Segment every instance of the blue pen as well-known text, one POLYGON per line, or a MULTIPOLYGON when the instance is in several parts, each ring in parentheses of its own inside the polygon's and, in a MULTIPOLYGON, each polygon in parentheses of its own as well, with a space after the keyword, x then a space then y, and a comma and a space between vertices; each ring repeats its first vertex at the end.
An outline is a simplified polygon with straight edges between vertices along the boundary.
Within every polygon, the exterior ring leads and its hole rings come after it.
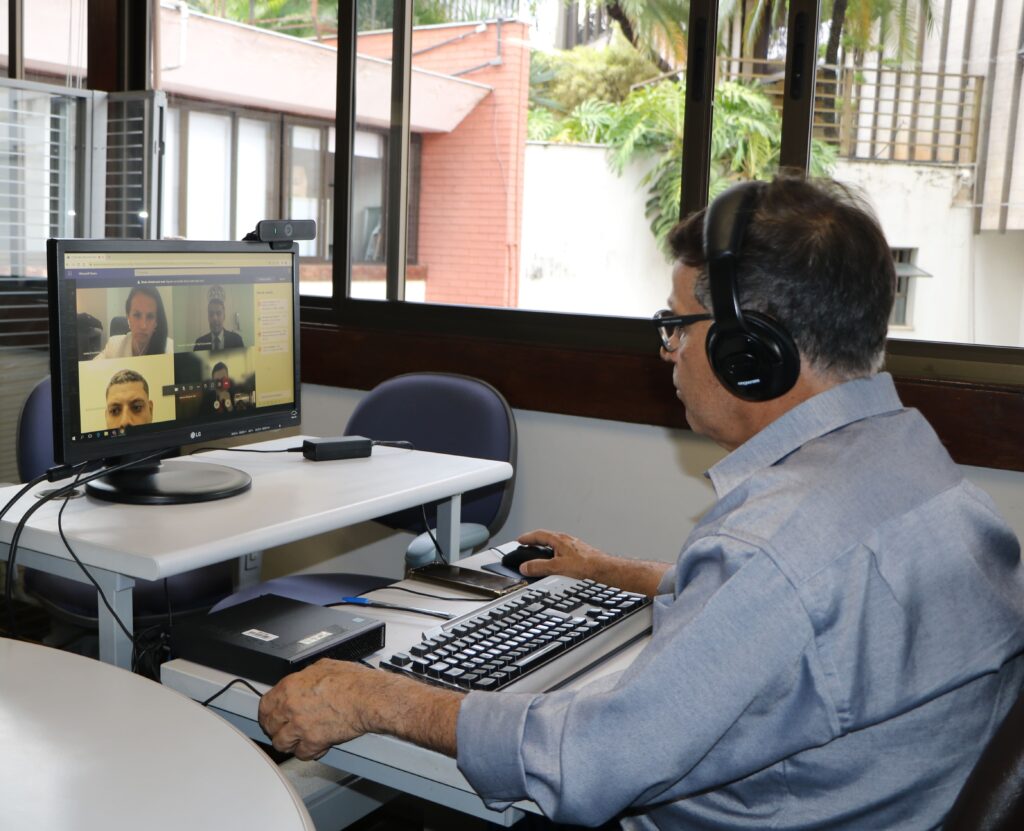
POLYGON ((455 617, 454 614, 441 611, 409 606, 368 599, 363 597, 344 597, 336 604, 331 605, 347 604, 391 609, 405 611, 437 617, 442 619, 449 620, 455 617))

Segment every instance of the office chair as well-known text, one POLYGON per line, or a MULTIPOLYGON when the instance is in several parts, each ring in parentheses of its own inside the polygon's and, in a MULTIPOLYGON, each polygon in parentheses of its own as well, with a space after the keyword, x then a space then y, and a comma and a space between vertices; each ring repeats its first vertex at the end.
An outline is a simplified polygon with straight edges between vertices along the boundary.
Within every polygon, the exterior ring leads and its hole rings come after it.
POLYGON ((1015 831, 1024 827, 1024 695, 1022 693, 986 746, 961 790, 943 826, 946 831, 1015 831))
MULTIPOLYGON (((463 375, 425 372, 404 374, 385 381, 366 394, 354 410, 345 429, 345 435, 359 435, 379 441, 408 441, 418 450, 506 461, 516 467, 517 433, 513 411, 499 391, 484 381, 463 375)), ((342 597, 357 595, 395 582, 387 578, 345 573, 315 573, 284 576, 248 587, 217 604, 211 612, 266 594, 276 594, 320 605, 335 603, 342 597)), ((482 545, 504 525, 511 505, 515 476, 509 480, 462 494, 459 553, 468 554, 482 545)), ((435 559, 434 543, 424 528, 422 511, 413 508, 376 519, 390 528, 420 533, 406 549, 406 564, 421 564, 435 559)), ((432 530, 436 524, 436 504, 426 508, 432 530)))
MULTIPOLYGON (((164 581, 136 580, 133 592, 133 606, 136 629, 166 619, 169 602, 174 615, 183 615, 206 610, 234 589, 234 561, 227 561, 168 578, 165 595, 164 581)), ((34 388, 23 406, 17 425, 16 458, 19 475, 23 483, 28 481, 54 465, 50 377, 45 377, 34 388)), ((53 618, 84 628, 95 628, 97 624, 97 595, 93 585, 26 568, 24 572, 24 587, 53 618)))
POLYGON ((128 334, 129 330, 127 317, 122 315, 111 318, 110 325, 110 334, 111 336, 128 334))

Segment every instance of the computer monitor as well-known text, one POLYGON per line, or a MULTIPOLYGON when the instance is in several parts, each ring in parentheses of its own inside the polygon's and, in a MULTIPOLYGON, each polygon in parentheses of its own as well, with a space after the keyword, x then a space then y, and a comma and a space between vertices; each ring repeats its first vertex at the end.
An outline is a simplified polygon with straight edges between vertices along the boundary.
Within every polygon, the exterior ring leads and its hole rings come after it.
MULTIPOLYGON (((99 461, 109 466, 164 450, 172 456, 185 444, 254 434, 299 425, 298 246, 294 243, 50 239, 47 246, 55 458, 68 465, 99 461)), ((228 466, 181 460, 160 462, 159 457, 141 467, 131 467, 88 483, 89 493, 105 500, 138 503, 198 502, 230 496, 250 487, 249 474, 228 466)))

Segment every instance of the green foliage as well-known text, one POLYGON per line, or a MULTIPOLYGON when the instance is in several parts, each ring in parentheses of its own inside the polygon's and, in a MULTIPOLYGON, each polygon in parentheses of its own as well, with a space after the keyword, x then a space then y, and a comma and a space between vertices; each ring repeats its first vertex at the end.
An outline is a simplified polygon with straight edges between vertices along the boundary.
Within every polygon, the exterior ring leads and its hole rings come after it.
MULTIPOLYGON (((659 246, 668 255, 665 237, 677 220, 681 195, 682 145, 685 105, 685 83, 664 81, 635 90, 621 102, 585 101, 563 117, 550 110, 531 109, 528 134, 530 139, 563 143, 597 143, 609 146, 608 166, 619 176, 633 160, 648 159, 653 163, 640 182, 647 192, 646 215, 659 246)), ((712 199, 736 181, 769 178, 778 170, 782 119, 767 97, 755 87, 736 81, 721 82, 716 88, 711 150, 710 195, 712 199)), ((815 176, 829 175, 835 164, 836 149, 816 139, 812 144, 810 171, 815 176)))
POLYGON ((531 103, 567 113, 585 101, 621 102, 629 95, 631 86, 659 75, 659 68, 645 58, 617 32, 607 47, 586 46, 550 53, 535 51, 531 54, 531 103))

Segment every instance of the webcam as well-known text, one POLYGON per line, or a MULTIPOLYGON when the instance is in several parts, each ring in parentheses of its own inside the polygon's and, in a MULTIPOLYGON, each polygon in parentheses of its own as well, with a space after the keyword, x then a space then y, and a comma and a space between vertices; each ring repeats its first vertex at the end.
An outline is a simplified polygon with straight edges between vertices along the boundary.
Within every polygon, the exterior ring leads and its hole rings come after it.
POLYGON ((262 220, 258 222, 255 229, 244 237, 244 241, 256 241, 276 243, 303 240, 312 240, 316 238, 316 220, 302 220, 282 219, 280 220, 262 220))

